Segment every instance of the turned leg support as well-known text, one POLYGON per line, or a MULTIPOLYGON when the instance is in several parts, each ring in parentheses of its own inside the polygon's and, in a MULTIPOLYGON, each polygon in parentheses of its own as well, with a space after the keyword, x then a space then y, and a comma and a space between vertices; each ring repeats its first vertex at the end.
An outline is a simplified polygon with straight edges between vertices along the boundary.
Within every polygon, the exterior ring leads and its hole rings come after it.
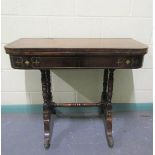
POLYGON ((107 69, 104 70, 103 84, 103 90, 102 94, 101 99, 102 106, 101 111, 104 113, 106 105, 105 102, 106 104, 107 98, 107 88, 108 80, 108 76, 109 70, 107 69))
POLYGON ((51 86, 50 79, 50 70, 41 70, 41 77, 42 87, 43 101, 44 99, 43 108, 43 113, 44 129, 44 145, 46 149, 50 147, 50 139, 51 138, 50 131, 50 126, 51 112, 54 112, 53 106, 51 106, 52 102, 51 86))
POLYGON ((108 145, 110 146, 108 147, 113 147, 114 142, 113 144, 112 129, 112 105, 111 101, 112 97, 113 85, 113 79, 114 69, 105 69, 104 74, 104 78, 103 89, 102 98, 101 102, 105 104, 104 105, 102 108, 104 112, 105 124, 105 131, 108 145))

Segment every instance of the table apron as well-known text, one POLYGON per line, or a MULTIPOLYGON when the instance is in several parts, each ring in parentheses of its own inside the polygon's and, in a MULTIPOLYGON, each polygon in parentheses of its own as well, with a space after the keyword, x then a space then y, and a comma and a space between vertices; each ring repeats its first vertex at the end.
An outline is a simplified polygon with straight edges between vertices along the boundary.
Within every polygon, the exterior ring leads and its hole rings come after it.
POLYGON ((26 56, 10 55, 11 63, 12 67, 16 69, 38 69, 45 68, 49 69, 60 68, 111 68, 130 69, 138 68, 142 67, 143 59, 143 55, 138 55, 120 56, 114 55, 116 56, 96 56, 76 57, 49 57, 41 56, 26 56))

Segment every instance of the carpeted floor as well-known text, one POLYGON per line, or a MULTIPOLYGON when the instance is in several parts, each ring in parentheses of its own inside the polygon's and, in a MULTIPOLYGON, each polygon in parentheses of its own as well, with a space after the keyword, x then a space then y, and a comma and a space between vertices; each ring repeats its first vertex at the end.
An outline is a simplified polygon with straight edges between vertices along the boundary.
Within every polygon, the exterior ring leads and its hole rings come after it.
POLYGON ((43 129, 42 114, 2 114, 2 143, 1 147, 2 151, 2 155, 152 155, 153 153, 153 130, 153 120, 151 111, 142 111, 140 112, 118 112, 113 114, 113 130, 114 146, 112 149, 107 146, 105 134, 103 121, 101 117, 54 117, 54 125, 51 146, 48 150, 45 150, 43 146, 43 129))

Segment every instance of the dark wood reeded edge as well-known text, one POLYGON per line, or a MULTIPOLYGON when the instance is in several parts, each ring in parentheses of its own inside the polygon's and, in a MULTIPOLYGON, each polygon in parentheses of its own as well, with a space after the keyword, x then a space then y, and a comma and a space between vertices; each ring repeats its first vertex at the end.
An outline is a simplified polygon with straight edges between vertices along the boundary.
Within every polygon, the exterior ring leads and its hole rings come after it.
POLYGON ((105 132, 107 138, 107 142, 109 146, 109 147, 113 147, 112 127, 112 105, 111 101, 113 88, 113 77, 114 69, 105 69, 104 71, 104 75, 103 90, 101 98, 101 102, 97 103, 58 103, 58 104, 53 102, 52 97, 51 87, 50 76, 50 70, 44 69, 46 70, 41 70, 40 69, 41 73, 42 91, 44 103, 43 104, 43 112, 44 130, 44 145, 47 150, 50 146, 51 134, 50 128, 50 124, 51 114, 56 114, 55 107, 78 107, 85 106, 83 107, 97 106, 101 107, 102 111, 104 114, 105 132))
POLYGON ((57 114, 56 113, 55 107, 85 107, 96 106, 100 107, 104 117, 105 131, 106 136, 109 147, 113 147, 114 144, 112 134, 112 103, 111 103, 113 87, 113 78, 115 69, 134 69, 141 68, 143 63, 143 58, 147 51, 148 47, 145 45, 130 38, 119 38, 85 39, 61 39, 29 38, 24 38, 16 41, 5 46, 6 53, 10 55, 10 59, 12 68, 17 69, 33 69, 41 71, 41 76, 43 99, 44 100, 43 107, 44 135, 44 145, 46 149, 50 147, 51 133, 50 125, 51 115, 57 114), (50 69, 96 69, 104 69, 103 86, 103 91, 101 97, 101 101, 97 103, 57 103, 53 102, 52 97, 50 75, 50 69))

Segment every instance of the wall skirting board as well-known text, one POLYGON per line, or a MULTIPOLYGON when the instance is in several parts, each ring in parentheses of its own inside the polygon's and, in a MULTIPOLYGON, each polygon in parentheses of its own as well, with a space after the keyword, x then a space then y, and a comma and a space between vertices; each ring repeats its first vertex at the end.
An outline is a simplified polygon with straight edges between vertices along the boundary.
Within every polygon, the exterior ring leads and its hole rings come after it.
MULTIPOLYGON (((42 113, 42 104, 36 104, 32 105, 30 104, 27 104, 23 105, 2 105, 1 108, 1 112, 4 113, 42 113)), ((114 112, 121 111, 143 111, 147 110, 152 111, 153 109, 153 103, 137 103, 139 104, 131 103, 113 103, 113 110, 114 112)), ((72 108, 56 108, 58 114, 59 113, 91 113, 99 113, 100 109, 97 107, 76 107, 72 108)))

